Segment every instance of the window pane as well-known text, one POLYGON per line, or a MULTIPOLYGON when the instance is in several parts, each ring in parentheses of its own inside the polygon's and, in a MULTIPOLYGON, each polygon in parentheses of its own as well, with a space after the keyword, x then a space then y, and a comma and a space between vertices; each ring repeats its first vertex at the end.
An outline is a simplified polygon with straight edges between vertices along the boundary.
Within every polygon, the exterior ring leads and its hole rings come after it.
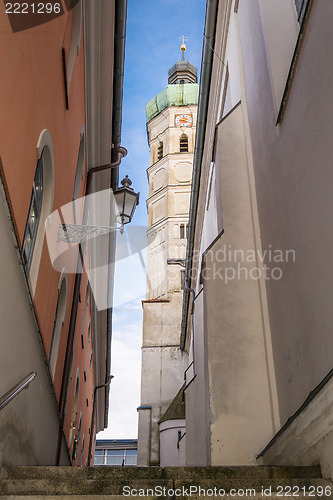
POLYGON ((95 456, 97 455, 99 456, 104 455, 104 450, 102 449, 100 450, 95 450, 95 456))
POLYGON ((132 449, 126 449, 126 456, 129 455, 134 455, 136 456, 137 454, 137 450, 135 449, 130 450, 132 449))
POLYGON ((24 239, 22 246, 22 255, 25 262, 26 271, 29 271, 32 256, 39 222, 42 202, 43 186, 42 159, 38 160, 32 190, 29 209, 26 224, 24 239))
POLYGON ((94 465, 103 465, 104 461, 104 456, 95 456, 94 463, 94 465))
POLYGON ((107 456, 107 465, 120 465, 121 467, 123 460, 123 456, 107 456))
POLYGON ((107 450, 107 454, 108 456, 110 455, 114 455, 118 456, 119 455, 123 456, 124 454, 124 450, 107 450))
POLYGON ((35 189, 36 197, 39 209, 41 208, 42 194, 42 187, 43 186, 39 185, 35 187, 35 189))
POLYGON ((42 184, 43 179, 42 172, 42 161, 43 160, 39 159, 37 165, 37 167, 34 181, 34 185, 35 191, 38 207, 40 209, 42 201, 42 184))
POLYGON ((125 460, 125 465, 136 465, 137 463, 137 457, 135 456, 127 456, 125 460))
POLYGON ((38 216, 38 211, 35 202, 35 200, 32 201, 34 201, 31 207, 30 213, 29 216, 29 229, 32 235, 35 233, 36 228, 38 220, 37 218, 38 216))
POLYGON ((31 238, 30 233, 31 232, 27 231, 24 244, 24 251, 26 259, 28 260, 29 258, 31 246, 31 238))

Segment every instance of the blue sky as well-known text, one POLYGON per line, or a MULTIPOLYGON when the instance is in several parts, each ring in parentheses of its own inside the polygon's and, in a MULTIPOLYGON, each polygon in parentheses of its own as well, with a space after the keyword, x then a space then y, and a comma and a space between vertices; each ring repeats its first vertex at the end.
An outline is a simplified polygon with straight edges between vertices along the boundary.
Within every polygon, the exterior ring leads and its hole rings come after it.
MULTIPOLYGON (((128 156, 123 159, 120 169, 120 180, 128 173, 133 183, 132 187, 140 193, 140 204, 137 208, 131 226, 146 226, 147 222, 146 199, 148 195, 148 188, 146 170, 149 165, 149 150, 147 142, 145 107, 146 103, 167 86, 168 70, 176 61, 181 60, 180 39, 182 35, 188 38, 185 58, 197 67, 199 77, 201 57, 206 0, 128 0, 128 6, 123 113, 122 145, 128 149, 128 156)), ((111 383, 109 425, 107 430, 98 434, 97 438, 137 438, 137 407, 140 403, 140 381, 142 318, 141 300, 145 292, 145 278, 139 255, 134 255, 117 263, 115 283, 111 372, 115 377, 111 383)))

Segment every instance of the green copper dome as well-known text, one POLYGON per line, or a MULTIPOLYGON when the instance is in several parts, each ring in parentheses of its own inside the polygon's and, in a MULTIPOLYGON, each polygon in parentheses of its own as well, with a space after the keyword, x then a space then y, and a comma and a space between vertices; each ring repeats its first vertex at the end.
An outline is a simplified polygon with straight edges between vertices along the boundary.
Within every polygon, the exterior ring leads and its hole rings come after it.
POLYGON ((170 84, 146 104, 146 112, 147 122, 148 122, 159 114, 163 109, 172 106, 198 105, 199 88, 199 84, 195 83, 190 83, 188 84, 170 84))

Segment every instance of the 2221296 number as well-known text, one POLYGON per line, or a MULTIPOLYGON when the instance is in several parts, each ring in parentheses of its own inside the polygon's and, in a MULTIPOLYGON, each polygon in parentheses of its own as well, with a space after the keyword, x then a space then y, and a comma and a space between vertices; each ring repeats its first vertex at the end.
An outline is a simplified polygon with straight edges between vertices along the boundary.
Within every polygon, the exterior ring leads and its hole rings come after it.
POLYGON ((54 14, 59 14, 61 11, 61 3, 55 3, 53 4, 49 2, 45 3, 39 2, 38 4, 30 3, 32 4, 26 3, 6 3, 5 8, 6 6, 6 13, 9 14, 54 14))

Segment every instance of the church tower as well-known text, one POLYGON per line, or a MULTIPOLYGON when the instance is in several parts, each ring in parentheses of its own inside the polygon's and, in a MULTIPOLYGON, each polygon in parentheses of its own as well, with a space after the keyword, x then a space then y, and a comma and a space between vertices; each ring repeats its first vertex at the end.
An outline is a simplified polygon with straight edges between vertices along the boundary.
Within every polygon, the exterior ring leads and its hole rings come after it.
POLYGON ((139 408, 138 465, 182 465, 182 459, 178 457, 180 447, 178 442, 181 438, 184 447, 185 417, 179 392, 184 382, 184 371, 187 365, 187 353, 180 350, 180 340, 182 301, 183 263, 186 253, 188 223, 199 88, 197 81, 197 69, 184 58, 186 47, 184 42, 181 46, 182 58, 169 69, 168 86, 146 104, 148 142, 150 149, 150 164, 147 170, 149 186, 149 197, 147 201, 148 218, 147 285, 147 296, 143 303, 143 322, 141 404, 139 408), (174 442, 173 451, 160 450, 160 442, 174 442))

